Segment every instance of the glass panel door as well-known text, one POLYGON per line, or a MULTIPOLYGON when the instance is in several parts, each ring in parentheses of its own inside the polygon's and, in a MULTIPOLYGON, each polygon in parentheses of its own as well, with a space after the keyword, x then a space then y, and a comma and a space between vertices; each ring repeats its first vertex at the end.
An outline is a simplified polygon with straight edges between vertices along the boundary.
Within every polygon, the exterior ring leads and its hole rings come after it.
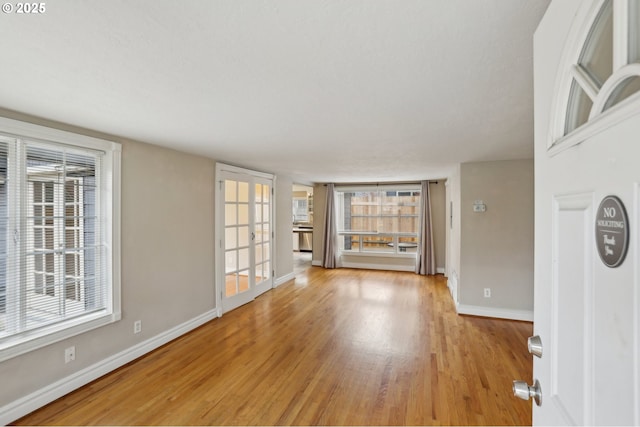
POLYGON ((250 185, 249 181, 238 176, 230 176, 223 181, 224 206, 224 266, 225 276, 223 293, 223 305, 227 311, 247 302, 253 299, 251 292, 252 273, 250 267, 250 251, 251 247, 249 210, 250 202, 249 195, 250 185))
POLYGON ((256 295, 261 294, 271 288, 271 274, 272 270, 271 257, 271 243, 272 239, 271 220, 271 185, 270 181, 264 180, 256 180, 254 191, 255 231, 255 261, 256 295))
POLYGON ((271 216, 272 202, 272 180, 252 176, 248 174, 225 172, 221 174, 221 190, 219 206, 221 218, 221 241, 220 247, 224 254, 224 279, 221 287, 222 309, 226 312, 250 301, 272 287, 272 258, 271 254, 272 232, 272 220, 271 216))

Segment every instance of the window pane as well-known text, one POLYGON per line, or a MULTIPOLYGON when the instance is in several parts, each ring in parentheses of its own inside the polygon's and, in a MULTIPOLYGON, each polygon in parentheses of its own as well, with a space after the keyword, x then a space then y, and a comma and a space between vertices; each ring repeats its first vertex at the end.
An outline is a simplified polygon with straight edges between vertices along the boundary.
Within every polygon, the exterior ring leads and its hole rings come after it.
POLYGON ((249 290, 249 272, 250 271, 247 270, 239 272, 238 277, 238 290, 240 293, 245 292, 249 290))
POLYGON ((231 204, 227 203, 229 204, 225 204, 225 225, 228 226, 237 224, 237 205, 232 203, 231 204))
POLYGON ((237 185, 236 181, 226 180, 225 183, 225 202, 233 202, 237 201, 237 194, 236 185, 237 185))
POLYGON ((238 270, 237 263, 237 251, 233 250, 225 252, 225 272, 228 273, 233 272, 238 270))
POLYGON ((255 247, 255 261, 257 265, 263 261, 263 255, 262 257, 263 252, 263 248, 262 244, 257 244, 255 247))
POLYGON ((238 227, 238 247, 244 247, 249 245, 249 227, 247 226, 241 226, 243 227, 238 227))
POLYGON ((238 182, 238 202, 244 203, 248 203, 249 201, 249 184, 246 182, 238 182))
POLYGON ((271 271, 270 262, 265 262, 263 265, 263 280, 266 280, 270 278, 271 276, 271 271))
POLYGON ((225 295, 226 297, 230 297, 236 295, 238 292, 238 275, 237 273, 233 273, 231 274, 227 274, 225 277, 225 295))
POLYGON ((339 226, 340 231, 355 231, 367 233, 417 233, 417 222, 419 207, 420 191, 381 191, 379 192, 350 192, 339 193, 337 200, 340 221, 339 226))
POLYGON ((351 251, 360 252, 360 235, 344 235, 339 237, 341 241, 339 244, 340 248, 344 251, 351 251))
POLYGON ((628 78, 623 81, 616 87, 607 101, 604 108, 604 111, 616 105, 625 99, 636 93, 640 90, 640 76, 634 76, 628 78))
POLYGON ((262 213, 263 205, 261 204, 257 204, 254 206, 255 212, 255 222, 258 223, 263 222, 262 219, 262 213))
POLYGON ((241 270, 248 269, 249 267, 249 250, 250 249, 246 248, 238 251, 238 269, 241 270))
POLYGON ((613 25, 612 2, 608 0, 604 4, 590 31, 582 51, 578 62, 587 71, 600 87, 613 72, 613 25))
POLYGON ((239 204, 238 207, 238 224, 248 224, 249 222, 249 206, 246 204, 239 204))
POLYGON ((416 253, 418 244, 417 245, 418 239, 417 237, 399 237, 398 242, 398 252, 402 253, 406 252, 407 253, 416 253))
POLYGON ((237 236, 236 238, 237 228, 235 227, 229 227, 225 229, 225 249, 232 249, 237 247, 237 236))
POLYGON ((5 317, 7 306, 7 274, 8 238, 9 234, 8 225, 8 167, 8 144, 0 140, 0 337, 6 329, 5 317))
POLYGON ((386 235, 377 235, 373 236, 363 236, 362 243, 362 252, 393 252, 393 237, 386 235))
POLYGON ((255 202, 257 203, 261 203, 262 201, 262 184, 255 184, 255 202))
POLYGON ((270 228, 268 223, 264 223, 262 229, 262 241, 266 242, 270 241, 270 228))
POLYGON ((571 87, 567 111, 567 116, 565 124, 565 136, 583 124, 587 122, 593 103, 586 93, 582 89, 576 81, 574 80, 571 87))

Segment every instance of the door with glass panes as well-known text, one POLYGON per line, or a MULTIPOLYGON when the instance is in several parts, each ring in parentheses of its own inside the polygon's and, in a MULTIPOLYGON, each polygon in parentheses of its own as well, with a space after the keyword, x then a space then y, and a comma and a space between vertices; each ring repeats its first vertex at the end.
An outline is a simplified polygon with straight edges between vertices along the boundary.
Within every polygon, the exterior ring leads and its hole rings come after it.
POLYGON ((224 258, 219 260, 219 266, 223 264, 224 277, 218 276, 223 313, 229 311, 252 300, 272 287, 272 191, 272 178, 222 170, 218 173, 220 185, 219 211, 220 248, 224 258))

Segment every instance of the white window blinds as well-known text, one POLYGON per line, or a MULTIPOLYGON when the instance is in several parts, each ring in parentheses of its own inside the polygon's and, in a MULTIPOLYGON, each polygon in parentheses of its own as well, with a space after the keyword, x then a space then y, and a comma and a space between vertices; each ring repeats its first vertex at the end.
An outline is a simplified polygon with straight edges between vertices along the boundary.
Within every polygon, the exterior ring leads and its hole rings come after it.
POLYGON ((101 197, 102 151, 29 140, 0 136, 0 345, 26 338, 35 331, 56 330, 87 315, 109 309, 105 252, 101 197))

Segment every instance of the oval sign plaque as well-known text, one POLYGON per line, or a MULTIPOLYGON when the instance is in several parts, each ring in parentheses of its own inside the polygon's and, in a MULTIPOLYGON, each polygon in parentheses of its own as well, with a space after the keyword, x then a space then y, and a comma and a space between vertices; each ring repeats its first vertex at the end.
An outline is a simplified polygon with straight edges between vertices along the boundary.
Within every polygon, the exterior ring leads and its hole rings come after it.
POLYGON ((623 203, 618 197, 610 195, 603 199, 598 208, 596 215, 595 234, 596 232, 596 245, 600 257, 603 263, 608 267, 615 268, 622 264, 625 258, 628 249, 629 233, 629 227, 627 213, 623 203))

